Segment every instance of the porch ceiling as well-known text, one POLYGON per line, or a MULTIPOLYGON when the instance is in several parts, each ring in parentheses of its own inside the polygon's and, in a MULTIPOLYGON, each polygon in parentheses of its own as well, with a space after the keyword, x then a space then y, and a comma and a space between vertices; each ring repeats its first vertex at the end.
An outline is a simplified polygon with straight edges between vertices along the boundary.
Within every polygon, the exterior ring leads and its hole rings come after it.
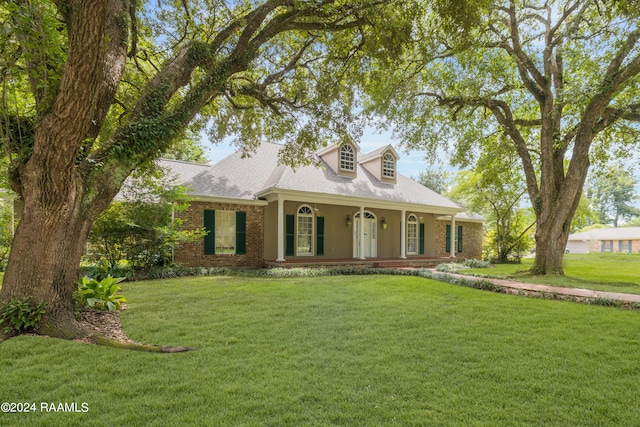
POLYGON ((290 201, 356 207, 375 208, 391 210, 403 210, 430 213, 441 215, 453 215, 466 211, 463 207, 454 208, 450 208, 439 206, 434 206, 416 203, 401 202, 392 200, 375 199, 309 192, 290 190, 285 190, 272 188, 261 192, 258 196, 270 202, 276 201, 280 199, 290 201))

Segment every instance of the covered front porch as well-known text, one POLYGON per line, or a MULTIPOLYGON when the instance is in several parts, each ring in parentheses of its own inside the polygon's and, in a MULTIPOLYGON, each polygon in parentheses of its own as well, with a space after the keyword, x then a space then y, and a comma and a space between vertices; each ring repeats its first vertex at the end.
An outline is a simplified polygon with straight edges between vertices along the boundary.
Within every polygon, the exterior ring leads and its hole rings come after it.
POLYGON ((264 257, 266 266, 323 266, 328 265, 432 267, 457 256, 456 245, 449 242, 456 242, 456 215, 462 208, 446 208, 394 201, 351 198, 309 193, 279 192, 264 197, 269 205, 265 208, 264 225, 264 257))

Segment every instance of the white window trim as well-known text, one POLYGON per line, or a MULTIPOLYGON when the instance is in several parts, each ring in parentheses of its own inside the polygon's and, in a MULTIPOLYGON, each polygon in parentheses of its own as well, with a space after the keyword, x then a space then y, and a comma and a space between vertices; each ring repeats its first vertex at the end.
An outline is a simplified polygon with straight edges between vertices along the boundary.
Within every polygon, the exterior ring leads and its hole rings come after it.
POLYGON ((407 225, 406 229, 407 237, 407 255, 419 255, 419 223, 417 215, 411 213, 407 218, 407 225), (416 241, 415 242, 415 251, 410 251, 410 245, 412 240, 416 241), (414 231, 416 235, 412 237, 410 234, 411 233, 412 225, 415 225, 414 231))
POLYGON ((314 256, 315 229, 315 217, 313 209, 307 204, 304 204, 299 206, 296 212, 296 239, 295 243, 297 256, 314 256), (311 224, 309 248, 309 252, 300 252, 299 238, 301 237, 300 230, 300 218, 311 218, 311 224), (301 213, 302 209, 310 211, 310 213, 301 213))
POLYGON ((396 161, 395 157, 391 154, 387 152, 383 155, 382 160, 382 177, 386 179, 396 179, 396 161))
POLYGON ((356 155, 353 147, 349 144, 344 144, 346 145, 341 146, 339 152, 339 170, 347 172, 355 172, 356 155), (343 156, 350 156, 350 159, 343 158, 343 156), (348 167, 343 166, 346 164, 348 167))

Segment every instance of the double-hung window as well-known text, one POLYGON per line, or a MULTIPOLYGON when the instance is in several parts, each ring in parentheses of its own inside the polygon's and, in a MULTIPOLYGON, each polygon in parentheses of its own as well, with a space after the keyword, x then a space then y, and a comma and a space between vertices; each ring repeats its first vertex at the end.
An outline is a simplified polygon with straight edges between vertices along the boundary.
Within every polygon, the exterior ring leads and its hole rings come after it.
POLYGON ((236 218, 235 211, 216 211, 215 234, 215 254, 235 254, 236 246, 236 218))
POLYGON ((630 240, 620 240, 619 243, 619 252, 624 253, 632 253, 632 241, 630 240))
POLYGON ((207 234, 204 238, 204 253, 208 255, 219 254, 225 255, 246 254, 246 212, 241 211, 219 210, 204 210, 204 229, 207 234))
MULTIPOLYGON (((456 235, 455 250, 459 253, 463 251, 463 226, 459 225, 461 226, 457 226, 456 235)), ((451 249, 451 226, 447 224, 446 227, 446 247, 445 252, 449 253, 451 249)))

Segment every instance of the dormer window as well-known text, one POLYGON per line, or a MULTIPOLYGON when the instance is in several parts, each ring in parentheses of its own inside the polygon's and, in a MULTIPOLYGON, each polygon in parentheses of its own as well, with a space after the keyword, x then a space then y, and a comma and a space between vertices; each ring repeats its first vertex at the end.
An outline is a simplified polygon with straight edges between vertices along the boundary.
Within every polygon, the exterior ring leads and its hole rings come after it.
POLYGON ((353 147, 350 145, 343 145, 340 149, 340 170, 345 171, 353 172, 355 169, 355 153, 353 147))
POLYGON ((359 159, 360 151, 359 146, 354 142, 347 142, 339 144, 334 144, 317 153, 319 158, 335 173, 338 175, 349 178, 357 178, 357 164, 359 159))
POLYGON ((390 153, 386 153, 383 157, 383 177, 392 179, 395 178, 395 158, 390 153))

